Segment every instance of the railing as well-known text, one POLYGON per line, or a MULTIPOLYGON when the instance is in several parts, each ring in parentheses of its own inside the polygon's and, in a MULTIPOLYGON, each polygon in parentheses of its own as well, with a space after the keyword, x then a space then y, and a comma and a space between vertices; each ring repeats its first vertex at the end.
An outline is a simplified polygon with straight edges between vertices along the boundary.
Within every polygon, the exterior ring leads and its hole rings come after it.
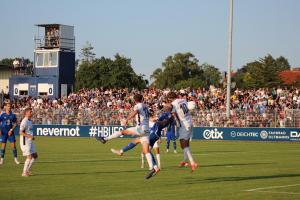
MULTIPOLYGON (((291 109, 284 112, 278 112, 274 110, 270 110, 263 113, 259 112, 253 112, 242 110, 233 110, 231 118, 227 120, 225 111, 194 110, 192 113, 194 127, 278 127, 282 128, 287 127, 300 127, 300 109, 291 109)), ((68 109, 41 109, 38 108, 34 109, 33 124, 45 124, 80 125, 120 125, 120 121, 128 116, 130 112, 129 110, 91 109, 82 110, 68 109)), ((18 121, 22 119, 22 110, 14 110, 18 117, 18 121)), ((133 121, 128 124, 133 126, 133 121)))
POLYGON ((35 48, 38 49, 50 49, 55 48, 68 49, 74 51, 75 49, 75 39, 68 38, 64 38, 57 36, 58 37, 53 36, 51 37, 35 37, 35 48))

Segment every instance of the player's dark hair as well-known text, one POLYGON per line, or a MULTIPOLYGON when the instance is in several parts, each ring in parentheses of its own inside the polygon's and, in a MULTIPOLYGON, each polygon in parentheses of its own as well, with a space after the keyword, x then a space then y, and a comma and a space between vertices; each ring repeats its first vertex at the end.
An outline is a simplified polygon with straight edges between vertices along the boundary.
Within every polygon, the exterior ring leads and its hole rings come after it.
POLYGON ((170 92, 169 94, 168 92, 167 98, 170 99, 176 99, 177 97, 176 93, 174 92, 170 92))
POLYGON ((24 110, 24 114, 28 113, 26 112, 32 111, 32 108, 30 107, 28 107, 24 110))
POLYGON ((158 104, 157 108, 160 110, 163 109, 163 105, 162 104, 158 104))
POLYGON ((137 102, 142 102, 143 98, 144 97, 140 94, 135 94, 134 96, 134 100, 137 102))
POLYGON ((9 100, 5 100, 3 105, 6 106, 9 104, 11 104, 9 100))
POLYGON ((150 117, 153 117, 154 115, 154 110, 150 109, 149 108, 149 113, 150 117))

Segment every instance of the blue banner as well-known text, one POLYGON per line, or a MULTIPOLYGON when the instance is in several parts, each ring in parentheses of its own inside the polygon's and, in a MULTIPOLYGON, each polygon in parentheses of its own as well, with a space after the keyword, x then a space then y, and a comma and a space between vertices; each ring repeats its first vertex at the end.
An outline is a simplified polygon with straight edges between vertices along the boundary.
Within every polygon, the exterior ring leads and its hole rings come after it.
POLYGON ((208 127, 195 127, 193 131, 193 139, 212 140, 241 140, 262 141, 300 141, 300 128, 228 128, 208 127))
MULTIPOLYGON (((193 139, 208 140, 238 140, 261 141, 293 141, 300 142, 300 128, 231 128, 209 127, 195 127, 193 130, 193 139)), ((33 125, 33 131, 35 136, 65 137, 90 137, 101 136, 106 137, 112 134, 117 131, 121 131, 126 128, 122 126, 87 126, 65 125, 33 125)), ((16 127, 15 133, 18 133, 20 127, 16 127)))

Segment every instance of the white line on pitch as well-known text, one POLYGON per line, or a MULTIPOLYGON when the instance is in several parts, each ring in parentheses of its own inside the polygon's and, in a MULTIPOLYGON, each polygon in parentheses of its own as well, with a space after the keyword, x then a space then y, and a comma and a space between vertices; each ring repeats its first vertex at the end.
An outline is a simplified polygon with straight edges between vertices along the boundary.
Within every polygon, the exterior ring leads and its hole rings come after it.
POLYGON ((277 186, 273 186, 267 187, 257 188, 246 190, 244 190, 249 192, 261 190, 270 189, 283 188, 296 186, 300 185, 300 184, 292 184, 294 185, 289 185, 277 186))
POLYGON ((289 194, 296 195, 300 195, 300 193, 290 192, 280 192, 266 191, 254 191, 257 192, 270 193, 274 193, 278 194, 276 193, 281 194, 289 194))

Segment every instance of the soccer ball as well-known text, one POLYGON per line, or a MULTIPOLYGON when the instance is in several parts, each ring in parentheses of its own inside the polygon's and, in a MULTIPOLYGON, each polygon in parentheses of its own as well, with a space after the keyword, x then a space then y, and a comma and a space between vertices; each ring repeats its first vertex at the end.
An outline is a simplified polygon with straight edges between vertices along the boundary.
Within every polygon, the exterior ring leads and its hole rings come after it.
POLYGON ((187 104, 188 109, 191 111, 195 109, 196 107, 196 103, 193 101, 189 101, 187 104))

